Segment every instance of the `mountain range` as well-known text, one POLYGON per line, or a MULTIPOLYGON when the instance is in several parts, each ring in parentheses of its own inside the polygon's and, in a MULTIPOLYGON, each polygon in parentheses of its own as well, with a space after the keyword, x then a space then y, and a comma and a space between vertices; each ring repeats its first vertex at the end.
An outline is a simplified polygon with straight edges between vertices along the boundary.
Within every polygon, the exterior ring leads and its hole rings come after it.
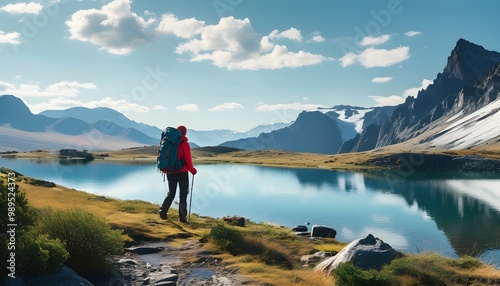
MULTIPOLYGON (((332 154, 364 151, 396 144, 406 144, 406 148, 435 149, 461 149, 493 144, 500 142, 500 128, 498 123, 500 118, 500 53, 487 50, 480 46, 460 38, 451 53, 443 70, 427 88, 419 91, 416 97, 409 96, 401 105, 365 108, 357 106, 342 105, 301 112, 294 122, 259 126, 246 132, 227 130, 198 131, 190 129, 187 134, 193 147, 218 145, 250 150, 279 149, 290 151, 332 154)), ((2 95, 0 99, 0 151, 72 148, 94 150, 120 149, 139 146, 159 144, 160 128, 131 120, 121 113, 110 108, 94 108, 76 107, 63 110, 49 110, 34 115, 22 100, 12 95, 2 95)))
MULTIPOLYGON (((121 113, 110 108, 101 107, 97 108, 75 107, 63 110, 47 110, 37 114, 33 114, 20 98, 10 95, 0 95, 0 152, 11 151, 26 151, 40 149, 46 149, 53 150, 67 148, 94 150, 112 150, 149 145, 158 145, 162 130, 160 128, 131 120, 121 113)), ((203 146, 214 146, 229 140, 255 136, 263 132, 267 132, 290 125, 285 123, 258 126, 246 132, 237 132, 230 130, 219 130, 205 131, 189 130, 188 134, 192 148, 203 146)))
POLYGON ((500 105, 500 53, 487 50, 480 46, 460 38, 451 53, 444 69, 428 87, 419 91, 416 97, 409 96, 401 105, 369 108, 346 106, 340 106, 301 113, 295 122, 287 128, 250 138, 223 143, 224 146, 252 149, 269 149, 278 148, 287 150, 330 154, 356 152, 364 151, 405 142, 408 148, 431 149, 452 149, 471 148, 487 144, 494 144, 500 141, 500 134, 498 124, 500 105), (303 130, 316 129, 326 132, 324 137, 314 134, 309 137, 309 141, 314 142, 315 148, 297 148, 296 142, 290 142, 290 138, 296 138, 306 135, 303 130), (317 115, 314 121, 306 113, 316 113, 320 111, 336 122, 326 120, 317 115), (332 139, 332 134, 341 134, 341 135, 332 139), (341 121, 348 124, 342 125, 341 121))

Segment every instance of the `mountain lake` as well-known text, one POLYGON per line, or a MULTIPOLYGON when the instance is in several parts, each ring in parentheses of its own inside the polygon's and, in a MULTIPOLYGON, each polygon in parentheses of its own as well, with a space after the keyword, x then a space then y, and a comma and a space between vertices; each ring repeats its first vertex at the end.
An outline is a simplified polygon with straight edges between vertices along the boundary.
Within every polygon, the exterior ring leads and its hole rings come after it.
MULTIPOLYGON (((461 255, 479 256, 483 262, 500 267, 500 173, 420 173, 406 174, 394 172, 354 172, 314 169, 287 168, 234 164, 197 164, 198 174, 190 177, 190 185, 194 177, 192 193, 192 213, 213 217, 242 216, 256 222, 267 222, 288 227, 300 225, 327 225, 337 230, 337 239, 346 243, 370 233, 388 243, 395 249, 408 253, 436 252, 442 255, 455 258, 461 255)), ((90 193, 127 200, 142 200, 160 204, 167 193, 167 184, 152 162, 134 164, 96 160, 86 164, 69 161, 16 159, 0 158, 0 166, 9 168, 26 175, 90 193)))

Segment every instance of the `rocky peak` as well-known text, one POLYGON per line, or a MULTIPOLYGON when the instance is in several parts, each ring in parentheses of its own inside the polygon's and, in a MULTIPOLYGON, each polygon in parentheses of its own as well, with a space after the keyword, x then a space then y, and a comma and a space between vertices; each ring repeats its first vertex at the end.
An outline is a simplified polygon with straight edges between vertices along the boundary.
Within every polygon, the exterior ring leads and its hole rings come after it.
POLYGON ((442 73, 441 78, 438 75, 437 81, 442 81, 445 79, 455 79, 461 81, 464 86, 471 86, 496 63, 500 61, 500 53, 493 51, 488 51, 483 47, 460 38, 457 42, 455 47, 448 58, 447 64, 442 73))

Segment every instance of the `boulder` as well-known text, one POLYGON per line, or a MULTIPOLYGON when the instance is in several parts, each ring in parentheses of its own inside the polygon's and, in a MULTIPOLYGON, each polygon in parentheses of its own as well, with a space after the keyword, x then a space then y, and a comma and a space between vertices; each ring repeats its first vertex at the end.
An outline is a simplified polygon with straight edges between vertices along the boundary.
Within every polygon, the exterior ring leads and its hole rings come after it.
POLYGON ((302 265, 307 265, 314 264, 321 260, 325 259, 327 257, 331 257, 333 253, 320 251, 313 254, 305 255, 302 256, 300 260, 302 265))
POLYGON ((148 254, 157 253, 162 251, 163 249, 164 251, 164 247, 152 246, 145 245, 143 246, 138 246, 126 248, 127 251, 141 255, 148 254))
POLYGON ((293 228, 292 227, 292 231, 297 232, 307 232, 308 230, 307 226, 301 225, 299 225, 297 226, 293 228))
POLYGON ((313 225, 312 228, 311 233, 311 237, 322 237, 335 238, 337 233, 335 229, 326 226, 318 225, 313 225))
POLYGON ((66 285, 93 286, 90 282, 85 279, 77 274, 72 270, 66 266, 63 266, 61 270, 55 273, 43 275, 38 277, 26 278, 23 279, 19 277, 14 278, 16 279, 8 278, 10 277, 5 278, 4 285, 11 286, 39 285, 41 286, 66 285))
POLYGON ((240 217, 235 216, 231 217, 223 217, 223 221, 224 221, 230 225, 234 226, 245 227, 245 219, 244 217, 240 217))
POLYGON ((357 239, 350 243, 334 256, 323 261, 316 266, 314 270, 317 272, 326 272, 329 274, 336 269, 337 266, 342 263, 351 262, 356 266, 364 270, 373 269, 380 270, 384 264, 388 264, 395 259, 403 256, 403 254, 395 250, 388 244, 370 234, 365 238, 357 239))

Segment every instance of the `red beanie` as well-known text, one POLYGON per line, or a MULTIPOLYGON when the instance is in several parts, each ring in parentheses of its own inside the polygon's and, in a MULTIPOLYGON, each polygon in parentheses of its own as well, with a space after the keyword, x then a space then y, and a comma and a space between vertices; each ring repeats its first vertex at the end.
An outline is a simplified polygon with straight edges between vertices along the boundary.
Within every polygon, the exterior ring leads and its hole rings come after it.
POLYGON ((178 126, 177 128, 181 133, 184 137, 187 133, 187 128, 185 126, 181 125, 182 126, 178 126))

